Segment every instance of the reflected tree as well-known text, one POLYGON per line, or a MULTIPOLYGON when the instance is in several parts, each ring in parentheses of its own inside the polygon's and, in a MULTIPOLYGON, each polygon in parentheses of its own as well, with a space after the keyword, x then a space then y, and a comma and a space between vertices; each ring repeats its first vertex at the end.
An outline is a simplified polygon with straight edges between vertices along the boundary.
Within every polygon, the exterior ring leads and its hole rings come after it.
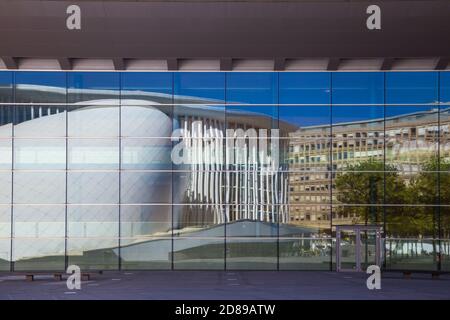
POLYGON ((336 197, 337 201, 343 204, 363 204, 366 206, 345 207, 337 209, 345 212, 357 217, 355 222, 378 223, 382 222, 380 206, 385 203, 401 203, 405 197, 407 187, 394 166, 390 165, 386 165, 381 161, 374 159, 370 159, 359 163, 350 165, 346 169, 346 173, 340 175, 336 178, 335 183, 336 197))

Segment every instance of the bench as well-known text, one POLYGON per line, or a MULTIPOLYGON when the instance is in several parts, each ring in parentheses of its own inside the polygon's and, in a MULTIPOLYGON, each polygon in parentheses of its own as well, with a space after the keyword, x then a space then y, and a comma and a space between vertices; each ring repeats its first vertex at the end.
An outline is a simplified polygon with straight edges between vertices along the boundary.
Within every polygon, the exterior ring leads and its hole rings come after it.
POLYGON ((404 279, 411 279, 411 274, 414 273, 431 273, 432 280, 433 279, 438 279, 440 275, 447 272, 438 271, 434 271, 416 270, 404 270, 406 271, 402 271, 404 279))
MULTIPOLYGON (((26 273, 25 274, 25 280, 28 281, 34 281, 36 275, 47 275, 51 273, 45 272, 28 272, 26 273)), ((81 281, 89 281, 91 278, 91 273, 83 272, 81 274, 81 281)), ((54 280, 58 281, 62 281, 63 279, 63 274, 65 273, 57 272, 52 274, 54 275, 53 276, 54 280)), ((99 272, 99 274, 102 274, 102 272, 99 272)))

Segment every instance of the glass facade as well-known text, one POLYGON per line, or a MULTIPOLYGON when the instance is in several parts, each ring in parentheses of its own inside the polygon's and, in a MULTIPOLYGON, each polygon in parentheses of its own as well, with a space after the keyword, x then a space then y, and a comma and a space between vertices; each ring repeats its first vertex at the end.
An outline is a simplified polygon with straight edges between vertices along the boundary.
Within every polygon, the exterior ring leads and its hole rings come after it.
POLYGON ((75 263, 83 270, 165 270, 170 269, 251 270, 335 270, 336 225, 380 225, 383 229, 383 267, 388 270, 450 270, 450 72, 52 72, 0 71, 0 270, 62 270, 75 263))

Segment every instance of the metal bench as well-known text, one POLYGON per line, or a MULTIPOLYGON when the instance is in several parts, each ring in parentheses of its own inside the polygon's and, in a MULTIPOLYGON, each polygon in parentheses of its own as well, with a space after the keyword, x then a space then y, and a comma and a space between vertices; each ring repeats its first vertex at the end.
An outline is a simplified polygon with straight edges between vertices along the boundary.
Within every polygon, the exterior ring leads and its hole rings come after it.
POLYGON ((443 274, 448 272, 437 271, 433 271, 417 270, 404 270, 403 272, 402 270, 403 276, 406 279, 411 279, 412 272, 413 273, 423 273, 428 274, 426 273, 431 273, 432 280, 433 279, 439 279, 439 277, 442 273, 443 274))

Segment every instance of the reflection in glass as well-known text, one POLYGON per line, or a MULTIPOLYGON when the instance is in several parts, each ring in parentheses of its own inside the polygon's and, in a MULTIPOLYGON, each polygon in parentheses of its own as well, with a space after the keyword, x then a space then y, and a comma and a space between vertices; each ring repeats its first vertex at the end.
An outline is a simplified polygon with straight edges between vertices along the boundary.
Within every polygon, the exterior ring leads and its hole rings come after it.
POLYGON ((66 139, 14 139, 14 169, 21 169, 38 170, 43 169, 66 169, 66 139))
POLYGON ((404 206, 386 207, 386 244, 385 244, 387 268, 391 269, 414 270, 436 270, 437 253, 439 248, 437 239, 437 213, 435 207, 404 206))
POLYGON ((46 137, 62 137, 66 136, 66 106, 60 106, 36 105, 32 106, 18 105, 15 108, 15 122, 14 133, 15 137, 39 137, 37 138, 46 137))
POLYGON ((329 104, 330 102, 331 73, 303 72, 287 72, 285 73, 279 73, 279 104, 329 104))
POLYGON ((7 138, 12 137, 12 133, 13 113, 13 108, 12 106, 4 105, 0 105, 0 138, 7 138))
POLYGON ((198 270, 202 269, 213 270, 224 270, 224 238, 176 238, 173 242, 173 259, 174 269, 191 269, 198 270))
MULTIPOLYGON (((384 116, 383 107, 375 106, 333 106, 332 111, 332 166, 334 170, 352 170, 354 166, 359 166, 362 162, 373 161, 382 163, 384 154, 384 116)), ((383 170, 383 165, 375 167, 379 170, 383 170)))
POLYGON ((384 73, 364 72, 343 72, 341 73, 332 73, 332 98, 333 104, 384 104, 384 73))
POLYGON ((191 237, 189 238, 198 237, 202 238, 205 237, 223 237, 225 232, 224 228, 225 206, 221 205, 174 205, 172 209, 173 211, 173 235, 177 237, 191 237))
POLYGON ((274 104, 278 103, 278 73, 268 72, 251 72, 247 73, 243 72, 232 72, 226 74, 226 93, 227 103, 240 104, 244 103, 253 104, 274 104))
MULTIPOLYGON (((334 226, 350 224, 387 224, 386 265, 388 269, 436 269, 439 254, 442 270, 450 270, 448 192, 450 170, 449 125, 450 77, 448 72, 348 72, 344 73, 314 72, 275 73, 271 72, 177 72, 143 73, 115 72, 1 72, 0 78, 0 121, 0 270, 63 269, 66 251, 69 264, 79 264, 83 270, 107 269, 124 269, 244 269, 329 270, 336 253, 334 226), (14 106, 13 79, 16 79, 16 98, 14 106), (169 139, 175 128, 179 139, 169 139), (67 229, 67 249, 63 242, 67 229)), ((368 237, 364 239, 370 248, 372 239, 368 237)))
POLYGON ((125 137, 170 137, 172 133, 172 106, 166 105, 161 106, 155 105, 156 106, 140 105, 137 103, 134 105, 121 106, 121 135, 125 137))
POLYGON ((111 105, 119 105, 120 78, 120 74, 115 72, 71 72, 67 74, 67 82, 68 102, 71 103, 95 104, 97 103, 104 104, 105 102, 111 105))
POLYGON ((12 181, 12 174, 13 173, 9 172, 0 171, 0 204, 10 204, 11 202, 11 193, 12 185, 11 187, 12 181))
POLYGON ((422 170, 426 167, 428 163, 437 157, 439 133, 438 117, 438 113, 435 108, 426 106, 418 107, 398 106, 400 107, 386 106, 386 122, 385 126, 386 146, 386 164, 392 165, 405 175, 422 170))
POLYGON ((4 71, 0 71, 0 103, 6 103, 13 102, 13 72, 4 71))
POLYGON ((330 270, 331 243, 331 239, 327 238, 317 238, 280 238, 279 243, 279 270, 330 270))
POLYGON ((67 228, 68 240, 67 240, 69 264, 76 264, 83 270, 99 270, 118 269, 119 221, 119 210, 118 206, 113 206, 97 205, 95 206, 68 206, 67 211, 67 228))
POLYGON ((122 203, 132 204, 157 203, 171 203, 172 197, 172 172, 163 172, 159 171, 153 172, 130 172, 124 171, 121 175, 121 199, 122 203))
POLYGON ((14 191, 14 203, 19 204, 64 204, 66 200, 65 190, 66 182, 65 177, 67 175, 63 172, 21 172, 19 171, 14 173, 13 187, 14 191))
POLYGON ((66 72, 31 72, 15 72, 15 103, 66 103, 66 72))
POLYGON ((437 101, 438 85, 438 73, 434 72, 389 72, 385 73, 386 87, 385 86, 386 104, 411 104, 434 103, 437 101))
POLYGON ((68 187, 67 192, 67 202, 73 204, 111 204, 118 203, 119 197, 119 172, 69 172, 67 176, 67 183, 68 187))
POLYGON ((117 106, 105 105, 97 106, 68 106, 68 136, 73 137, 117 137, 119 134, 119 107, 117 106))
POLYGON ((0 170, 10 170, 12 165, 12 140, 10 139, 0 139, 0 170))
POLYGON ((158 238, 165 237, 171 237, 172 221, 172 206, 168 205, 123 205, 121 208, 121 238, 131 238, 135 241, 144 241, 149 237, 154 237, 158 238))
POLYGON ((91 169, 119 169, 119 139, 68 139, 68 169, 83 169, 87 170, 91 169))
POLYGON ((226 266, 227 270, 277 270, 277 239, 263 238, 235 238, 226 236, 226 266))
POLYGON ((0 205, 0 271, 10 271, 11 249, 10 251, 11 245, 11 205, 0 205))
POLYGON ((65 230, 65 206, 20 206, 14 206, 13 217, 14 221, 13 237, 13 258, 15 270, 60 270, 64 269, 65 241, 64 242, 65 230))
POLYGON ((121 105, 133 105, 137 100, 141 101, 145 101, 148 103, 155 102, 159 104, 168 104, 172 103, 172 92, 173 74, 168 72, 125 72, 121 74, 121 105))
POLYGON ((172 144, 170 139, 166 138, 123 138, 121 142, 122 153, 121 160, 121 168, 127 170, 172 170, 172 162, 171 158, 172 144))
POLYGON ((168 240, 165 238, 160 239, 158 238, 147 238, 144 242, 139 239, 127 238, 121 240, 120 256, 121 262, 121 268, 125 270, 129 269, 132 270, 150 270, 154 269, 159 270, 170 270, 172 266, 171 255, 172 257, 172 240, 168 240))
POLYGON ((220 103, 225 101, 225 73, 215 72, 207 72, 203 73, 199 72, 185 72, 181 73, 173 73, 174 81, 174 102, 180 104, 195 103, 193 104, 212 103, 220 103))

